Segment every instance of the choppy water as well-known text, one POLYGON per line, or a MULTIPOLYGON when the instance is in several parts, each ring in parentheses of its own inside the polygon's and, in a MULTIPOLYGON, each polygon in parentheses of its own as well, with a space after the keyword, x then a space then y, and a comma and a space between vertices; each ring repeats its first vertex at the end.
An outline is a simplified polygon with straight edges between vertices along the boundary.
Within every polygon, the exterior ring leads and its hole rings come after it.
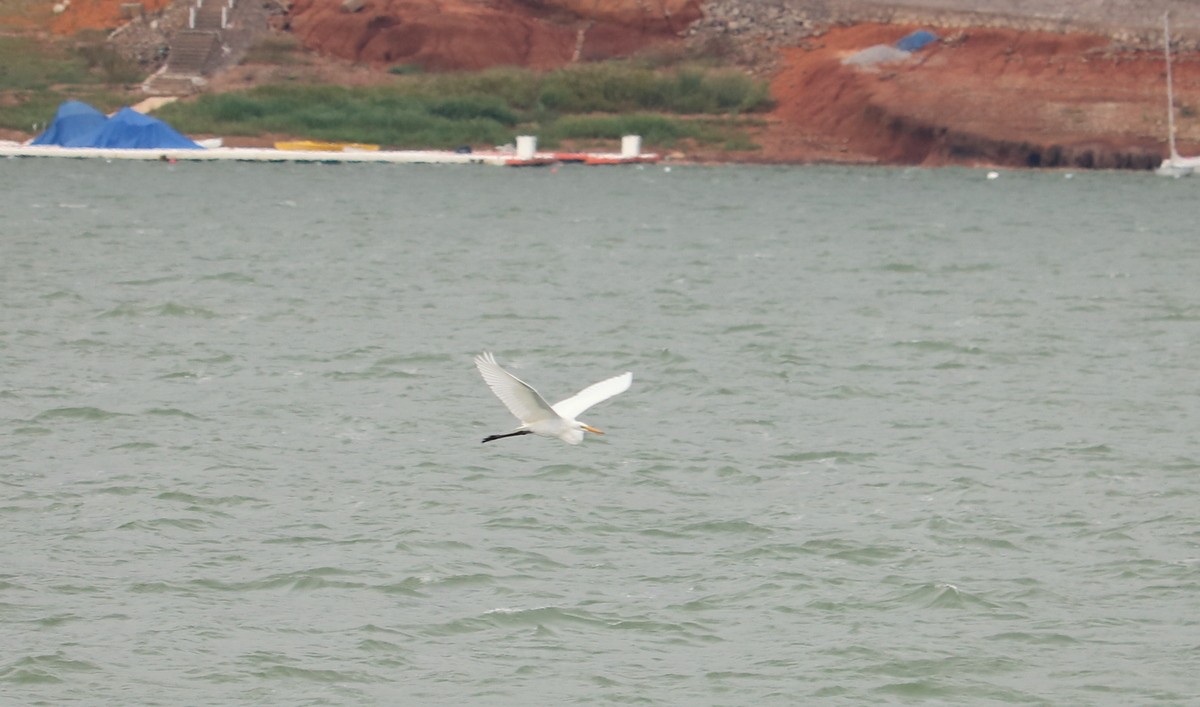
POLYGON ((1129 174, 1005 174, 993 182, 970 170, 696 168, 520 170, 376 166, 184 165, 12 160, 1 162, 0 343, 0 699, 7 704, 856 704, 890 702, 1082 704, 1189 704, 1200 694, 1200 195, 1196 183, 1129 174), (610 434, 575 447, 533 436, 478 444, 515 423, 478 377, 470 359, 486 348, 552 399, 625 369, 635 371, 634 388, 584 417, 610 434))

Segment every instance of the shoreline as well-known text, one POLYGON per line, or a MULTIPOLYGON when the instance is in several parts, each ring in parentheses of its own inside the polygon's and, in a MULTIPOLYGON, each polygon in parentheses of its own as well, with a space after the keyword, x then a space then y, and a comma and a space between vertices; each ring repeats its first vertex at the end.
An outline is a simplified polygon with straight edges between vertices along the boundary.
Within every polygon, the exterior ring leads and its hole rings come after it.
MULTIPOLYGON (((1161 50, 1129 47, 1102 35, 979 27, 958 28, 903 60, 864 66, 845 63, 847 58, 872 46, 889 45, 924 25, 861 23, 827 29, 796 45, 778 48, 769 81, 774 107, 760 115, 763 125, 747 128, 746 135, 762 149, 751 151, 702 147, 645 145, 677 162, 705 164, 957 166, 1003 168, 1156 169, 1167 155, 1165 63, 1161 50)), ((1200 154, 1200 51, 1180 51, 1174 61, 1177 135, 1181 155, 1200 154)), ((387 72, 326 57, 313 57, 305 80, 332 82, 351 74, 366 85, 387 83, 387 72)), ((240 64, 209 81, 208 93, 228 93, 280 79, 270 65, 240 64)), ((230 147, 264 147, 282 139, 304 139, 310 136, 263 134, 258 136, 223 138, 230 147)), ((0 139, 24 141, 35 135, 24 131, 0 130, 0 139)))

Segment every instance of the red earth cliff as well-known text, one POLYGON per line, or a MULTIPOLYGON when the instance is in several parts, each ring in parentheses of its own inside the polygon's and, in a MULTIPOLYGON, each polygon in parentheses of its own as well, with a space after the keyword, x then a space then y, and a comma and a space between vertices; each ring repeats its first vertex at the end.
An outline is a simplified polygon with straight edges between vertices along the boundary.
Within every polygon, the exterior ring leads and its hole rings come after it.
MULTIPOLYGON (((90 29, 109 29, 117 27, 124 22, 121 12, 121 4, 127 0, 73 0, 67 10, 54 16, 50 23, 51 30, 56 33, 67 35, 90 29)), ((145 12, 150 13, 158 12, 170 4, 170 0, 141 0, 141 4, 145 12)))
MULTIPOLYGON (((1158 51, 1120 50, 1105 37, 995 29, 970 29, 955 33, 900 62, 865 68, 842 64, 844 58, 875 44, 891 44, 915 27, 865 24, 832 30, 806 48, 784 49, 781 68, 772 81, 772 93, 778 104, 762 137, 764 161, 808 159, 913 164, 981 163, 1017 166, 1154 167, 1165 153, 1167 130, 1164 57, 1158 51)), ((1187 54, 1175 63, 1176 100, 1191 116, 1200 98, 1200 61, 1187 54)), ((1200 145, 1200 121, 1184 119, 1180 125, 1181 151, 1191 155, 1200 145)))
POLYGON ((626 55, 653 43, 671 39, 701 15, 698 0, 611 0, 601 3, 578 0, 549 0, 537 3, 500 0, 484 3, 461 0, 366 0, 357 11, 344 10, 342 0, 297 0, 289 14, 288 27, 307 48, 335 57, 374 64, 418 64, 431 70, 476 70, 498 65, 512 65, 543 69, 561 66, 574 60, 600 59, 626 55))

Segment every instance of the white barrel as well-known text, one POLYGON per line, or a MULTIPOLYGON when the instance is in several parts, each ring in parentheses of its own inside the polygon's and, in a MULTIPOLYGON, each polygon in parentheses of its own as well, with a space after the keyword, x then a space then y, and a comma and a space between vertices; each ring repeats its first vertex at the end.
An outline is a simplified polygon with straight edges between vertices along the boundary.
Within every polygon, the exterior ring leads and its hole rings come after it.
POLYGON ((627 135, 622 137, 621 156, 626 158, 639 156, 641 153, 641 137, 638 135, 627 135))
POLYGON ((536 136, 517 136, 516 141, 516 155, 517 159, 528 160, 533 158, 536 151, 537 140, 536 136))

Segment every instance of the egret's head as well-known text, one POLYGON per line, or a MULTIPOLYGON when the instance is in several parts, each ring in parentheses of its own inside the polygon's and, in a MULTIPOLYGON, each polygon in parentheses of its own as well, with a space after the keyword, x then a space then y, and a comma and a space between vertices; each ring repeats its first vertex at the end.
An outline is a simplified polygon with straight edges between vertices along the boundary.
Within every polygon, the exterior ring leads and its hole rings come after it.
POLYGON ((605 433, 601 430, 586 424, 580 422, 580 428, 586 431, 591 432, 598 435, 604 435, 605 433))

